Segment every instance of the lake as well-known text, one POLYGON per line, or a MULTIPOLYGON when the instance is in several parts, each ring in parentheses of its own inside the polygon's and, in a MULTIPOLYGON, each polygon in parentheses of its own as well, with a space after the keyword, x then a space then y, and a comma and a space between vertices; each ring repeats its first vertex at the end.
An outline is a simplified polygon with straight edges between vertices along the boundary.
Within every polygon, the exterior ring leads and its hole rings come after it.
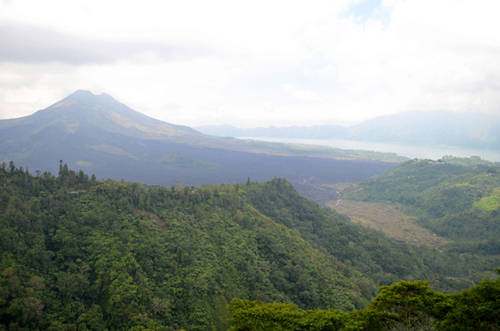
POLYGON ((263 141, 298 144, 317 145, 345 149, 351 149, 372 151, 381 152, 392 152, 402 156, 411 158, 430 159, 436 160, 446 155, 461 157, 479 156, 483 159, 496 162, 500 162, 500 150, 476 149, 471 149, 452 146, 432 146, 434 147, 386 143, 360 141, 337 139, 311 139, 289 138, 257 137, 237 137, 240 139, 245 139, 263 141))

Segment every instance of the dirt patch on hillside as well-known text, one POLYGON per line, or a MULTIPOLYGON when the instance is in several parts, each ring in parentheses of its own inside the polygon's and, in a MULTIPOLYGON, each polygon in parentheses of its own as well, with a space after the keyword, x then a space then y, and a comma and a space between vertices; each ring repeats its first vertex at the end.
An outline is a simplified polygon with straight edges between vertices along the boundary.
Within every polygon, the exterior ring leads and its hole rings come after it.
POLYGON ((353 222, 356 222, 368 227, 384 232, 388 236, 415 245, 424 245, 432 247, 441 246, 449 242, 444 238, 439 236, 413 222, 410 216, 403 213, 395 206, 382 203, 367 202, 363 202, 347 200, 334 200, 326 203, 326 206, 335 210, 339 213, 349 216, 353 222))

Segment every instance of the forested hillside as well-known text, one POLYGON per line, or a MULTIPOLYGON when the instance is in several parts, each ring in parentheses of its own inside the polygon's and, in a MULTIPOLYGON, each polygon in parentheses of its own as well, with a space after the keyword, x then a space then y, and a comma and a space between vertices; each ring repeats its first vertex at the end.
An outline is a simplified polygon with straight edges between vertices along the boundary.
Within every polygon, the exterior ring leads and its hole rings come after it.
POLYGON ((500 264, 497 256, 485 256, 476 252, 457 251, 454 247, 438 250, 425 247, 418 247, 406 244, 400 241, 390 239, 378 232, 372 231, 351 222, 345 217, 327 209, 320 209, 315 203, 300 196, 286 180, 275 179, 261 184, 252 184, 247 190, 250 201, 258 210, 275 221, 288 227, 298 230, 302 238, 311 242, 313 246, 334 256, 362 273, 367 279, 357 280, 356 284, 362 284, 371 289, 371 295, 375 294, 376 286, 389 284, 400 279, 428 279, 436 289, 448 291, 469 287, 476 281, 492 275, 491 271, 500 264))
POLYGON ((322 209, 298 195, 287 181, 276 178, 270 182, 201 187, 163 187, 112 181, 98 181, 82 172, 75 172, 61 164, 57 178, 46 172, 33 175, 11 163, 0 168, 0 328, 69 330, 172 329, 202 330, 227 328, 229 313, 226 305, 234 298, 295 303, 302 309, 322 308, 348 310, 365 306, 374 295, 378 286, 402 279, 429 279, 435 288, 452 290, 468 287, 493 269, 493 262, 467 253, 442 252, 408 246, 352 224, 345 218, 322 209))
MULTIPOLYGON (((346 312, 337 310, 301 310, 296 305, 280 303, 264 303, 238 299, 234 299, 229 306, 232 314, 230 331, 256 331, 279 330, 295 331, 310 330, 337 330, 341 331, 366 330, 474 330, 496 331, 500 329, 500 277, 495 280, 484 279, 481 283, 459 293, 446 294, 431 289, 428 283, 424 281, 401 281, 388 286, 382 286, 378 294, 365 309, 346 312)), ((499 274, 500 269, 496 269, 499 274)))
POLYGON ((437 161, 423 160, 409 161, 374 179, 363 183, 344 192, 341 198, 368 201, 380 201, 399 204, 409 214, 415 217, 418 223, 439 235, 454 240, 449 246, 460 252, 474 252, 497 257, 498 264, 500 264, 500 200, 500 168, 498 164, 483 161, 477 158, 462 159, 447 157, 437 161))

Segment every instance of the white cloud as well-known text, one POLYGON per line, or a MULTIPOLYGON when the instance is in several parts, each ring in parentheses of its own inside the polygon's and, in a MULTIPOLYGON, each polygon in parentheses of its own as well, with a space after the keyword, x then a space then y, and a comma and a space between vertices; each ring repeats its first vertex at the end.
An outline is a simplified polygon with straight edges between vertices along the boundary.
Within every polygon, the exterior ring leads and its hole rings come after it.
POLYGON ((190 125, 229 123, 242 126, 300 124, 360 120, 379 115, 411 110, 442 110, 498 113, 500 101, 500 33, 500 22, 495 16, 499 8, 497 1, 477 0, 383 0, 382 5, 389 18, 387 22, 376 15, 360 20, 346 14, 347 7, 358 0, 332 1, 195 1, 171 2, 145 1, 18 1, 0 3, 0 26, 38 27, 32 32, 55 31, 65 43, 38 41, 28 55, 43 54, 44 61, 37 64, 9 51, 9 46, 2 50, 4 62, 0 63, 0 116, 4 118, 24 115, 46 106, 78 88, 108 93, 138 110, 167 121, 190 125), (166 55, 173 47, 178 50, 174 59, 166 55))

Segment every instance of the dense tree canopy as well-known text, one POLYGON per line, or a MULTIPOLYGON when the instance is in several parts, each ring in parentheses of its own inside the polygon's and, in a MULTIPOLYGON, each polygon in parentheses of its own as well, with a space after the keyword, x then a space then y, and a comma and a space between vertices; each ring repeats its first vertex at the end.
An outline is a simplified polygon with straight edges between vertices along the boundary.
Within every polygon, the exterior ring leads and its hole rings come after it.
POLYGON ((233 300, 230 305, 231 316, 231 331, 295 330, 400 330, 498 330, 500 326, 500 279, 494 280, 485 279, 479 284, 459 293, 447 294, 432 290, 427 282, 421 281, 401 281, 388 286, 383 286, 379 289, 379 293, 365 309, 346 312, 335 310, 300 310, 294 304, 266 303, 237 299, 233 300))
POLYGON ((354 225, 347 219, 322 209, 297 194, 288 182, 279 178, 263 184, 254 183, 200 187, 162 187, 112 181, 96 181, 95 176, 73 171, 61 163, 58 176, 38 172, 35 176, 13 164, 0 166, 0 329, 109 330, 174 330, 182 328, 193 330, 226 329, 230 312, 226 306, 235 298, 285 303, 281 310, 339 309, 327 317, 298 313, 303 323, 336 323, 352 316, 376 317, 380 313, 373 309, 368 314, 361 310, 348 316, 343 312, 367 306, 379 286, 403 279, 427 278, 442 288, 464 288, 477 278, 465 276, 468 270, 491 268, 488 263, 477 264, 471 255, 463 254, 451 256, 434 251, 410 247, 354 225))

